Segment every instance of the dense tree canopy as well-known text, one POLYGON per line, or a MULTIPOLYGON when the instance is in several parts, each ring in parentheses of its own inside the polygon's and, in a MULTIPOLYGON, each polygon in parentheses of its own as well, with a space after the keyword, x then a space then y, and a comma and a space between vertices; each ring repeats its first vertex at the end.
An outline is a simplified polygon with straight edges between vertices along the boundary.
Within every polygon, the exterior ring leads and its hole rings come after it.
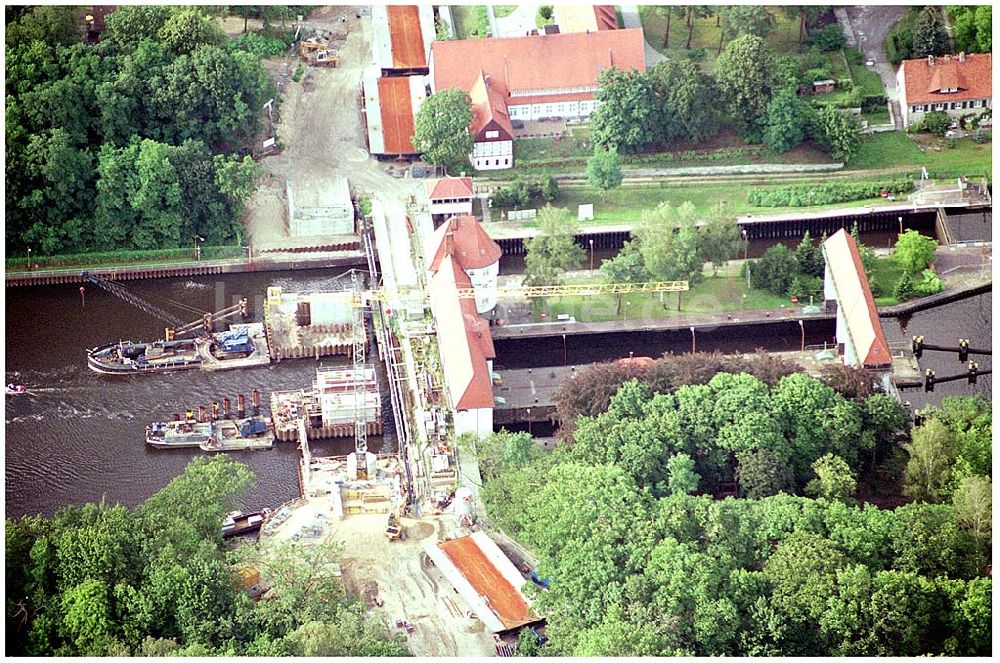
POLYGON ((254 477, 247 467, 221 456, 195 458, 184 472, 134 510, 104 504, 62 508, 53 518, 31 517, 6 521, 6 653, 39 656, 180 655, 285 655, 390 656, 407 654, 404 645, 387 637, 378 620, 364 619, 364 609, 345 598, 341 579, 329 572, 329 561, 338 559, 339 550, 327 544, 285 544, 265 553, 247 545, 227 555, 222 546, 220 522, 254 477), (265 573, 271 588, 265 599, 256 602, 240 589, 239 568, 251 561, 265 573))
MULTIPOLYGON (((954 494, 954 505, 915 503, 892 510, 846 501, 857 494, 856 472, 872 474, 872 467, 858 458, 871 444, 905 433, 909 416, 894 399, 881 393, 853 401, 798 372, 764 382, 746 374, 709 373, 721 365, 702 355, 691 361, 671 357, 641 371, 632 364, 599 365, 577 376, 560 392, 562 400, 583 392, 575 411, 590 407, 554 451, 506 463, 490 451, 490 472, 481 491, 491 520, 529 547, 538 558, 537 572, 552 583, 537 595, 535 606, 547 618, 549 641, 537 652, 542 655, 845 656, 987 655, 990 650, 989 477, 965 479, 954 494), (737 469, 761 496, 751 499, 719 498, 733 475, 734 457, 737 469), (642 377, 623 384, 610 399, 595 405, 614 378, 609 369, 642 377), (786 493, 801 491, 805 481, 817 499, 773 493, 778 483, 786 493), (657 379, 672 383, 667 389, 650 387, 657 379), (704 374, 683 377, 688 364, 704 374)), ((984 429, 989 405, 978 399, 960 399, 925 411, 925 417, 943 419, 951 431, 984 429)))
POLYGON ((260 124, 262 105, 275 94, 256 54, 223 48, 223 36, 201 9, 122 5, 106 17, 107 29, 98 45, 83 44, 81 33, 66 30, 66 8, 37 7, 9 23, 6 50, 7 98, 6 238, 8 251, 18 252, 30 246, 38 255, 98 250, 185 247, 196 233, 218 244, 236 239, 241 201, 251 191, 254 168, 241 170, 241 187, 221 185, 234 173, 222 167, 249 147, 260 124))
POLYGON ((657 111, 652 82, 647 74, 634 70, 625 72, 614 68, 606 68, 598 78, 599 88, 594 98, 600 103, 590 118, 591 134, 596 146, 608 149, 613 148, 622 153, 638 152, 655 139, 654 120, 657 111))
POLYGON ((584 259, 584 249, 575 242, 575 221, 567 209, 546 206, 538 212, 538 222, 539 234, 525 242, 526 251, 525 262, 525 277, 524 281, 526 285, 553 285, 561 283, 562 276, 566 270, 579 268, 584 259))

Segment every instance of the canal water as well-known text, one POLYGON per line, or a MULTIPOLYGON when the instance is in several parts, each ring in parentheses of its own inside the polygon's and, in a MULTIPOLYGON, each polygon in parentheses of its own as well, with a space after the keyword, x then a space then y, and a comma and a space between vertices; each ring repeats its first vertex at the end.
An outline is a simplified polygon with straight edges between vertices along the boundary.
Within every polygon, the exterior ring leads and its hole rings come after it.
MULTIPOLYGON (((136 505, 178 475, 198 450, 155 450, 144 443, 144 428, 152 421, 168 419, 173 414, 229 396, 235 406, 237 393, 248 396, 254 387, 262 392, 262 410, 269 414, 269 395, 271 391, 304 388, 312 383, 317 362, 311 359, 287 360, 270 366, 212 373, 194 370, 155 375, 107 376, 92 372, 86 365, 85 349, 119 340, 151 340, 163 337, 163 323, 95 286, 86 286, 83 304, 77 285, 6 289, 6 381, 28 385, 34 395, 5 397, 6 515, 52 514, 59 506, 101 500, 136 505)), ((287 271, 124 282, 129 289, 153 301, 172 300, 203 310, 218 310, 246 296, 255 306, 255 320, 262 320, 263 293, 270 284, 297 292, 329 290, 338 287, 338 270, 287 271)), ((256 473, 256 486, 246 495, 245 506, 255 508, 275 505, 298 496, 298 450, 295 443, 277 443, 271 450, 231 453, 256 473)), ((353 439, 311 443, 315 455, 347 454, 353 449, 353 439)), ((392 433, 368 441, 373 451, 392 451, 392 433)), ((168 309, 187 321, 197 319, 199 314, 168 309)), ((347 362, 345 358, 323 358, 324 366, 347 362)), ((392 423, 388 402, 382 415, 392 423)), ((369 361, 378 356, 370 349, 369 361)))
MULTIPOLYGON (((85 349, 112 341, 162 338, 162 323, 95 286, 87 286, 83 306, 77 285, 6 289, 6 381, 28 384, 35 395, 6 397, 5 447, 6 515, 51 514, 61 506, 101 500, 134 506, 170 482, 199 451, 150 449, 144 442, 145 425, 187 408, 260 389, 265 413, 273 390, 302 388, 311 384, 317 363, 312 360, 291 360, 259 368, 218 372, 186 371, 158 375, 111 377, 93 373, 86 366, 85 349)), ((633 354, 650 356, 691 351, 689 331, 570 337, 531 343, 519 340, 496 342, 498 369, 606 361, 633 354)), ((298 293, 336 288, 338 271, 312 270, 285 273, 273 272, 129 282, 127 287, 150 297, 183 302, 200 310, 218 310, 244 296, 252 301, 259 321, 266 287, 273 284, 298 293)), ((992 294, 988 293, 915 314, 906 320, 885 319, 885 325, 905 325, 905 335, 924 334, 928 343, 952 344, 960 337, 970 338, 973 347, 991 348, 992 294)), ((245 497, 244 505, 251 508, 275 505, 298 496, 298 451, 294 443, 276 443, 272 450, 231 454, 254 470, 258 483, 245 497)), ((794 350, 800 343, 799 327, 795 321, 734 334, 732 330, 699 331, 696 348, 708 351, 794 350)), ((963 381, 938 385, 931 395, 916 390, 903 393, 916 409, 950 395, 978 393, 991 397, 991 376, 982 376, 975 387, 963 381)), ((944 376, 963 371, 955 354, 925 353, 920 365, 944 376)), ((806 324, 806 343, 813 346, 833 339, 833 322, 815 321, 806 324)), ((312 444, 315 454, 347 454, 353 447, 352 439, 312 444)), ((373 451, 394 451, 389 406, 383 407, 387 436, 369 440, 373 451)), ((991 357, 979 357, 982 371, 991 368, 991 357)), ((345 363, 327 358, 323 364, 345 363)))

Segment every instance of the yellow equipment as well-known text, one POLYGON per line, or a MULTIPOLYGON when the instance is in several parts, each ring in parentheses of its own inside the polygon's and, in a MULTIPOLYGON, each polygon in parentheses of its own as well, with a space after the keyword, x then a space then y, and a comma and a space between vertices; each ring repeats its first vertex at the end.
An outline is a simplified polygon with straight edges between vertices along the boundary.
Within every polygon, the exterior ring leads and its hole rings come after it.
MULTIPOLYGON (((627 294, 639 292, 682 292, 690 290, 688 281, 664 281, 658 282, 603 284, 578 284, 535 286, 502 286, 497 288, 498 298, 519 296, 529 298, 567 296, 588 296, 604 294, 627 294)), ((387 301, 390 297, 386 290, 344 291, 344 297, 350 297, 352 305, 356 307, 368 307, 375 301, 387 301)), ((420 300, 425 301, 429 299, 429 291, 417 289, 404 289, 397 292, 400 300, 420 300)), ((475 298, 475 290, 472 288, 458 288, 459 298, 475 298)))

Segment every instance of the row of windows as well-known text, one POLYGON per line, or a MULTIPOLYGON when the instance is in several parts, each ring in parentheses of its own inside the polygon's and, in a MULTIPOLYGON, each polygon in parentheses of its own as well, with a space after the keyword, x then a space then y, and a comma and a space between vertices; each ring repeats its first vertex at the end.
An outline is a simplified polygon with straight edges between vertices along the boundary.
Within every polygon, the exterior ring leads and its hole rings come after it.
POLYGON ((515 119, 530 119, 542 117, 576 117, 589 116, 597 106, 597 101, 582 101, 578 102, 562 102, 515 106, 510 106, 510 118, 515 119))
POLYGON ((589 93, 595 92, 599 89, 598 86, 586 86, 582 87, 559 88, 536 90, 519 90, 511 91, 509 97, 515 97, 537 96, 546 95, 566 94, 589 93))
POLYGON ((939 111, 954 110, 972 108, 980 108, 985 104, 984 100, 975 100, 973 101, 943 102, 928 104, 916 104, 911 106, 911 112, 917 112, 939 111))
POLYGON ((459 203, 470 203, 472 198, 466 197, 464 198, 459 198, 439 199, 432 201, 436 205, 450 204, 459 203))
POLYGON ((475 159, 475 165, 477 169, 481 169, 493 166, 510 166, 510 159, 509 158, 497 159, 475 159))
POLYGON ((478 142, 474 144, 473 157, 512 155, 512 141, 492 141, 490 142, 478 142))

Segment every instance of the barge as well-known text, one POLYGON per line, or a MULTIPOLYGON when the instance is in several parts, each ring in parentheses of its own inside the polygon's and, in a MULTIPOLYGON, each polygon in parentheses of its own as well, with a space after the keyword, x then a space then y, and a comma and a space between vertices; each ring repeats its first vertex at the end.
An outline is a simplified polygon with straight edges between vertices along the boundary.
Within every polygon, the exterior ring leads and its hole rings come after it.
POLYGON ((152 342, 120 342, 88 350, 88 367, 98 373, 115 375, 153 373, 191 369, 220 370, 266 364, 271 363, 262 323, 234 324, 226 331, 214 333, 192 339, 163 340, 152 342))
POLYGON ((259 415, 236 420, 226 419, 215 421, 196 421, 191 417, 182 421, 155 422, 146 428, 146 443, 155 448, 198 448, 203 451, 214 452, 265 449, 273 447, 273 433, 271 419, 259 415))

